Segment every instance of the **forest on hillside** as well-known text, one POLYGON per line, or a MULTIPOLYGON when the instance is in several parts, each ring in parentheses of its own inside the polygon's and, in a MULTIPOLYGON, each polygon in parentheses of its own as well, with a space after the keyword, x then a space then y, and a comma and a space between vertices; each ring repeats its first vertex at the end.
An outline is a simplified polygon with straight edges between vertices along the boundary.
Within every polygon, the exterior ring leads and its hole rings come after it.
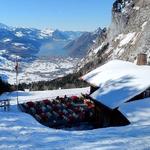
POLYGON ((18 89, 19 87, 19 90, 29 89, 33 91, 44 90, 48 90, 63 89, 76 88, 87 87, 88 85, 87 83, 79 79, 80 76, 82 76, 78 73, 73 73, 75 74, 69 74, 63 77, 58 78, 50 81, 44 81, 34 82, 27 84, 25 83, 19 84, 18 89))
POLYGON ((12 86, 6 82, 4 82, 1 78, 0 76, 0 94, 2 94, 4 92, 10 92, 12 90, 12 86))

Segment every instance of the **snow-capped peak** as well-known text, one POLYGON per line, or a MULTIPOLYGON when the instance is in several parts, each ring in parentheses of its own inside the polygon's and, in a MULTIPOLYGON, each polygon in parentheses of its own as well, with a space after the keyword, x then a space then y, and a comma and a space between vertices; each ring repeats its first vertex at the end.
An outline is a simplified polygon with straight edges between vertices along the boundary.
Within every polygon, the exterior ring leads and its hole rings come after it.
POLYGON ((18 37, 23 37, 25 35, 20 31, 18 31, 18 33, 17 31, 15 35, 18 37))
POLYGON ((0 23, 0 28, 3 29, 8 29, 10 28, 6 25, 2 23, 0 23))
POLYGON ((43 36, 52 36, 52 33, 55 31, 49 28, 46 28, 42 30, 41 31, 40 35, 43 36))
POLYGON ((93 33, 94 34, 98 34, 102 32, 102 29, 100 27, 96 29, 93 33))

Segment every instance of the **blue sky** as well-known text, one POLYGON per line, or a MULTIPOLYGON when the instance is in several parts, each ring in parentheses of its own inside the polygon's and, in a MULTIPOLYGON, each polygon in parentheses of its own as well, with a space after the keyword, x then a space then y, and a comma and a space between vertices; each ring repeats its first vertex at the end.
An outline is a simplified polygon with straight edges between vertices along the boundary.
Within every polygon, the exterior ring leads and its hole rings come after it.
POLYGON ((95 30, 98 26, 102 27, 107 26, 110 24, 111 18, 111 10, 112 4, 114 0, 0 0, 0 22, 8 25, 15 26, 33 27, 40 28, 45 28, 47 27, 55 29, 70 30, 91 31, 95 30))

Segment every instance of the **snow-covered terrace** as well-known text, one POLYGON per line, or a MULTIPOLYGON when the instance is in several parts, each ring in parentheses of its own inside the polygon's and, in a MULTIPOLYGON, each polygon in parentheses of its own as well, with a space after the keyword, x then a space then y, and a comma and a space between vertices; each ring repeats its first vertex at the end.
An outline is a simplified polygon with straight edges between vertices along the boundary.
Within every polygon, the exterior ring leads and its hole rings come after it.
MULTIPOLYGON (((146 150, 150 149, 150 98, 145 99, 128 103, 122 103, 125 101, 117 101, 117 106, 119 103, 119 110, 127 117, 131 124, 127 126, 98 129, 83 131, 70 131, 58 130, 45 127, 40 124, 31 116, 27 114, 21 112, 17 110, 16 105, 16 92, 8 93, 1 96, 0 99, 7 98, 11 98, 11 108, 9 112, 4 112, 0 109, 0 149, 7 150, 34 150, 32 149, 41 150, 61 150, 59 149, 68 150, 91 150, 118 150, 122 149, 124 150, 128 149, 139 150, 146 150)), ((107 64, 106 71, 104 68, 105 65, 94 71, 92 75, 87 74, 88 82, 92 84, 97 83, 96 85, 101 87, 105 90, 104 94, 110 94, 112 89, 118 90, 123 85, 131 87, 134 85, 133 88, 138 90, 142 89, 142 92, 149 84, 149 67, 145 66, 140 67, 130 63, 116 60, 107 64), (107 82, 110 78, 115 81, 124 75, 125 72, 128 72, 127 76, 132 75, 132 77, 124 78, 116 84, 112 84, 112 81, 109 85, 113 88, 106 88, 107 82), (99 75, 101 80, 95 79, 92 80, 93 75, 99 75), (106 73, 101 76, 102 71, 106 73)), ((69 95, 76 94, 85 93, 89 92, 89 88, 82 88, 84 89, 60 90, 49 91, 25 92, 19 92, 19 99, 20 103, 22 103, 31 100, 37 100, 45 98, 50 98, 54 97, 58 95, 62 96, 64 94, 69 95)), ((130 93, 130 89, 127 95, 124 91, 119 94, 121 95, 113 96, 115 99, 119 96, 121 99, 124 93, 127 98, 130 93)), ((107 100, 106 103, 110 104, 114 104, 107 100)), ((133 94, 131 89, 131 95, 133 94)), ((114 103, 113 99, 108 99, 113 101, 114 103)), ((115 104, 116 107, 116 101, 115 104)))
MULTIPOLYGON (((34 91, 28 92, 18 91, 19 101, 20 104, 25 103, 23 102, 33 101, 33 102, 42 100, 47 99, 53 99, 57 97, 57 96, 64 97, 65 95, 69 97, 73 96, 74 95, 80 96, 82 92, 83 93, 89 93, 90 88, 88 86, 87 88, 83 88, 69 89, 63 89, 55 90, 39 91, 34 91)), ((0 96, 0 100, 9 99, 11 100, 11 105, 16 105, 17 103, 17 99, 16 95, 17 97, 17 92, 13 92, 9 93, 10 92, 6 93, 5 93, 0 96)))
MULTIPOLYGON (((17 110, 15 105, 11 107, 10 112, 4 112, 0 109, 0 149, 7 150, 40 150, 86 150, 118 150, 122 149, 124 150, 128 149, 139 150, 149 149, 150 147, 150 103, 150 98, 144 100, 123 104, 119 109, 123 114, 127 116, 131 123, 129 126, 117 127, 98 129, 83 131, 69 131, 59 130, 48 128, 40 124, 31 116, 25 113, 23 113, 17 110)), ((28 95, 26 92, 22 97, 20 94, 20 102, 22 99, 29 100, 32 96, 35 100, 39 93, 38 92, 33 93, 29 91, 28 95)), ((56 91, 51 91, 43 92, 43 97, 47 97, 49 93, 54 92, 61 96, 60 90, 56 91)), ((85 89, 80 89, 80 92, 85 92, 85 89)), ((12 98, 13 96, 15 101, 15 93, 12 93, 12 98)), ((68 91, 66 89, 66 94, 68 91)), ((39 94, 42 95, 42 92, 39 94)))

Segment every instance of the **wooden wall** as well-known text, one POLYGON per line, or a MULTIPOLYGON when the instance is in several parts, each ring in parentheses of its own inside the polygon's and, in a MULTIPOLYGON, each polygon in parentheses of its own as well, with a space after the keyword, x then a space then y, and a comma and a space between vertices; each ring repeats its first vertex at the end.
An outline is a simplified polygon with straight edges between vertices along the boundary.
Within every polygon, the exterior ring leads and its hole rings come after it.
POLYGON ((99 102, 98 102, 94 100, 93 100, 95 104, 95 112, 93 120, 93 122, 95 122, 96 129, 97 128, 109 127, 114 126, 122 126, 130 124, 130 123, 126 117, 117 109, 111 110, 113 109, 110 109, 104 105, 99 102))

